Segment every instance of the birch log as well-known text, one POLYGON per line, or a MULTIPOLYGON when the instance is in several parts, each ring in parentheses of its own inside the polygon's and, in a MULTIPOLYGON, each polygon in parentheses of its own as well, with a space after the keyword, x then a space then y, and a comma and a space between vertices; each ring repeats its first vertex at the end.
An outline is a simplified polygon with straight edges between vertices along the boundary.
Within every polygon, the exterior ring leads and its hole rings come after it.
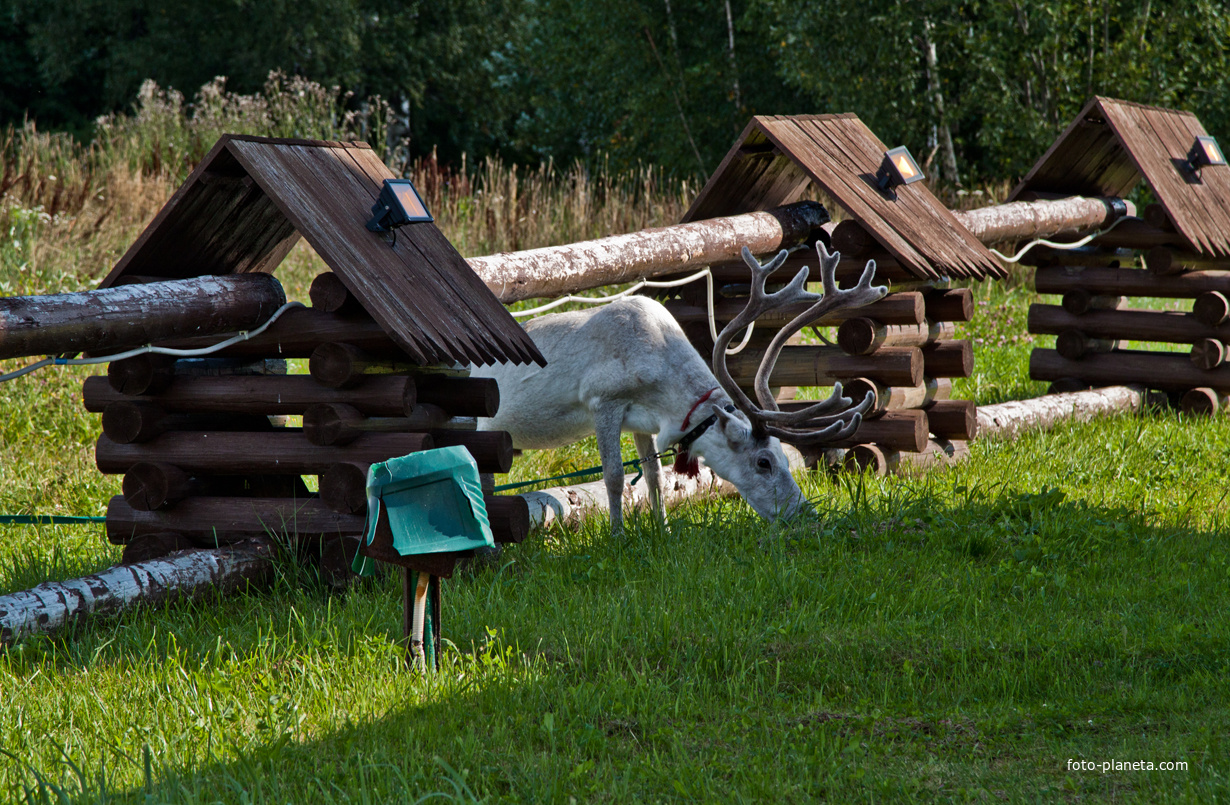
POLYGON ((1047 237, 1065 233, 1074 233, 1103 228, 1118 219, 1135 213, 1134 205, 1121 199, 1112 198, 1072 196, 1068 198, 1050 200, 1020 201, 966 211, 954 211, 954 216, 983 244, 1047 237))
POLYGON ((816 202, 800 202, 771 210, 652 229, 590 241, 518 252, 467 258, 469 265, 504 304, 539 297, 555 297, 612 284, 626 283, 721 262, 738 261, 744 245, 755 254, 766 254, 807 241, 813 231, 829 220, 827 212, 816 202))
POLYGON ((1045 395, 1039 398, 982 406, 977 409, 979 438, 996 437, 1011 439, 1028 430, 1051 427, 1062 421, 1088 421, 1096 417, 1128 411, 1139 411, 1146 403, 1146 393, 1142 388, 1131 386, 1113 386, 1091 390, 1045 395))
POLYGON ((180 597, 193 597, 215 590, 224 592, 266 582, 272 573, 273 544, 267 540, 252 540, 235 545, 211 550, 185 551, 161 559, 113 567, 101 573, 70 581, 45 583, 28 590, 0 597, 0 645, 9 645, 33 634, 54 632, 83 617, 117 613, 137 605, 160 603, 180 597))

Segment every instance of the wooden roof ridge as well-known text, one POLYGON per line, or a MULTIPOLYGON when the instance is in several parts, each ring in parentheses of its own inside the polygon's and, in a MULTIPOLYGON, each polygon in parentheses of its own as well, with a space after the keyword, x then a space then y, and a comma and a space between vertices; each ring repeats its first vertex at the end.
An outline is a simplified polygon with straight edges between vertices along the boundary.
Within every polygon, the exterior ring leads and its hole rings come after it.
POLYGON ((532 341, 432 221, 400 227, 391 243, 365 229, 384 180, 394 176, 366 143, 227 134, 220 138, 100 284, 106 288, 128 275, 175 279, 211 274, 272 272, 302 235, 367 312, 412 359, 422 363, 546 363, 532 341))
POLYGON ((927 279, 943 276, 980 278, 1003 275, 1003 269, 983 244, 970 234, 922 182, 896 188, 896 200, 887 198, 875 187, 874 178, 886 148, 854 113, 782 116, 758 115, 752 118, 684 215, 683 222, 766 209, 799 200, 809 184, 817 184, 857 221, 913 275, 927 279))
POLYGON ((1230 168, 1204 168, 1197 177, 1182 167, 1196 136, 1208 134, 1193 112, 1094 95, 1007 198, 1012 202, 1028 192, 1067 193, 1078 195, 1126 196, 1142 179, 1150 186, 1174 227, 1194 251, 1217 256, 1230 256, 1230 168))

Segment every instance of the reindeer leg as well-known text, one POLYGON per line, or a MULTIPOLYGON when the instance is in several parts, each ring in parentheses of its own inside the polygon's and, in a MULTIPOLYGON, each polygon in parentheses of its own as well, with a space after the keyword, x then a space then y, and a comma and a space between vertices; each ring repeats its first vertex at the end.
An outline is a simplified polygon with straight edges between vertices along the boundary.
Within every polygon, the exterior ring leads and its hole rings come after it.
POLYGON ((647 486, 651 509, 661 522, 665 522, 665 514, 660 485, 660 461, 656 456, 656 447, 654 437, 649 434, 634 433, 634 441, 644 474, 644 479, 647 486))
POLYGON ((627 406, 616 406, 607 404, 594 409, 593 417, 603 472, 603 477, 607 492, 612 533, 619 533, 623 531, 622 503, 624 484, 624 475, 620 443, 621 429, 627 406))

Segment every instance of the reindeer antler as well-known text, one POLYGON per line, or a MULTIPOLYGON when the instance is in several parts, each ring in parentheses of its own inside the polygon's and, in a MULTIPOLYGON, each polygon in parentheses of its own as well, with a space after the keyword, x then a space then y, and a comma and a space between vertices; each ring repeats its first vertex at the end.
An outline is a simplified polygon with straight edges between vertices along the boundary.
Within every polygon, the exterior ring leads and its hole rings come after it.
POLYGON ((829 253, 823 242, 815 244, 821 267, 822 295, 806 291, 809 268, 805 265, 785 287, 774 293, 765 292, 766 279, 785 262, 789 251, 783 250, 767 264, 760 264, 745 246, 742 251, 743 259, 752 271, 751 295, 746 306, 719 334, 713 353, 713 371, 723 389, 730 395, 735 405, 748 416, 756 430, 796 445, 813 445, 847 438, 857 429, 863 415, 874 403, 874 394, 869 392, 858 406, 842 394, 841 384, 837 382, 829 399, 795 412, 781 412, 769 389, 769 377, 786 341, 804 327, 838 309, 859 307, 878 300, 887 294, 887 287, 870 285, 875 272, 875 261, 868 261, 856 287, 844 290, 838 288, 835 275, 840 258, 840 252, 829 253), (726 350, 733 336, 767 311, 800 302, 814 303, 776 334, 763 356, 755 378, 755 391, 760 407, 753 403, 736 384, 726 364, 726 350))

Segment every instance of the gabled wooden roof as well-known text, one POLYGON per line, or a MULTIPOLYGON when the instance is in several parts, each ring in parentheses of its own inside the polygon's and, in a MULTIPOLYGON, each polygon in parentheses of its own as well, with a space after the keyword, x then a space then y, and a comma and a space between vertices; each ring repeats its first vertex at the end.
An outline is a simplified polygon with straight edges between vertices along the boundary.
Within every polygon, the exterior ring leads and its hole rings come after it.
POLYGON ((534 344, 433 223, 416 223, 399 228, 394 246, 364 227, 385 178, 395 178, 367 144, 224 135, 103 281, 104 288, 129 275, 176 279, 202 275, 261 271, 272 273, 301 234, 389 336, 414 359, 424 364, 454 362, 487 364, 495 362, 546 363, 534 344))
POLYGON ((895 188, 897 199, 891 200, 877 189, 874 178, 887 148, 854 114, 754 117, 685 215, 684 222, 767 209, 799 200, 811 181, 820 186, 909 271, 919 278, 1002 276, 1003 270, 984 245, 970 234, 921 181, 895 188))
POLYGON ((1082 195, 1125 196, 1143 179, 1149 184, 1177 231, 1199 252, 1220 256, 1230 255, 1230 167, 1205 167, 1196 177, 1183 167, 1196 136, 1208 134, 1192 113, 1095 96, 1015 189, 1008 200, 1014 200, 1028 191, 1082 195))

